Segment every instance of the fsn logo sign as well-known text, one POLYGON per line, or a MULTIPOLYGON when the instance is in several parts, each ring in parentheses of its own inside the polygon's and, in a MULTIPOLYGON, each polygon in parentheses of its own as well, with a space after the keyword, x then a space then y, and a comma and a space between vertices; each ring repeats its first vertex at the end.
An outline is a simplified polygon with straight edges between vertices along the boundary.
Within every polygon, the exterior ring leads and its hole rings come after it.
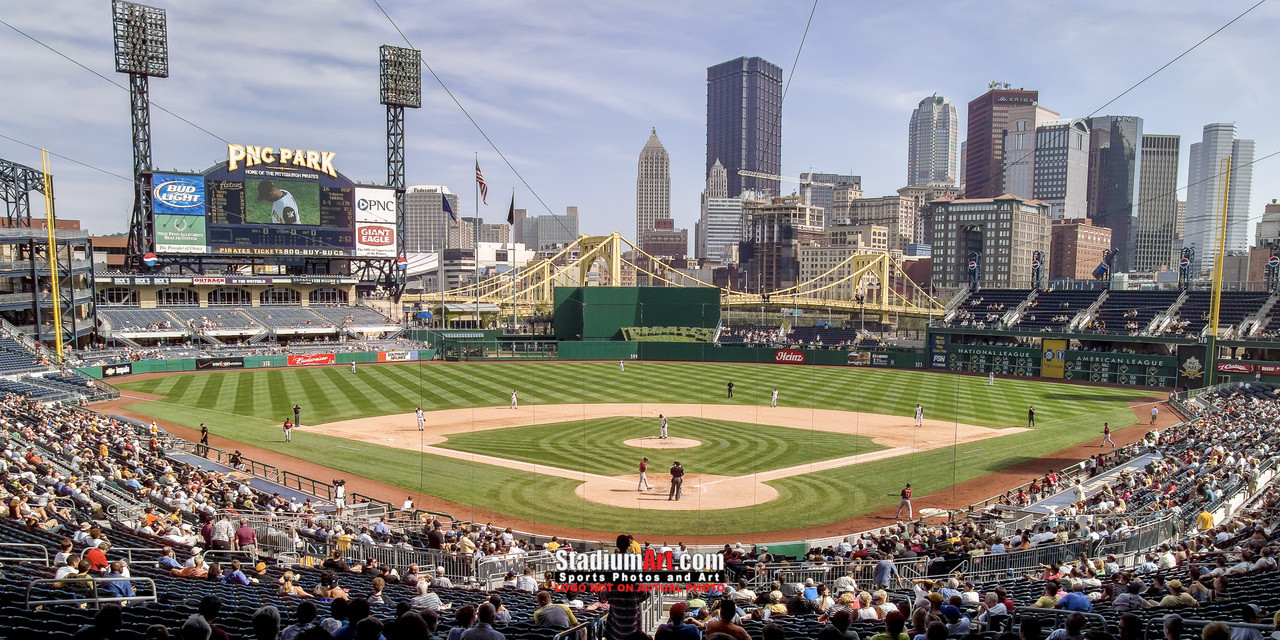
POLYGON ((794 364, 803 364, 805 361, 805 356, 803 352, 795 350, 780 350, 775 353, 775 363, 794 364))
POLYGON ((203 203, 203 192, 194 184, 182 181, 166 181, 155 186, 153 190, 153 196, 156 200, 172 207, 186 209, 200 207, 203 203))

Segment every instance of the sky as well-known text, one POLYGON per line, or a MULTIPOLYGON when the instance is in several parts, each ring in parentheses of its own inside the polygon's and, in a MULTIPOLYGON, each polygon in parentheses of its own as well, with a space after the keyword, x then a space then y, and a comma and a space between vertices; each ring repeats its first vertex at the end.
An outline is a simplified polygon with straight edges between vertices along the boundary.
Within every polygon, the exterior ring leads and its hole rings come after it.
MULTIPOLYGON (((407 184, 444 184, 460 195, 463 216, 473 212, 473 163, 477 152, 490 189, 481 217, 502 221, 514 187, 515 204, 537 214, 579 206, 582 233, 634 232, 636 162, 653 127, 671 157, 672 217, 692 235, 704 183, 706 67, 741 56, 762 56, 790 74, 812 4, 807 1, 720 0, 623 2, 479 0, 434 3, 382 0, 382 6, 525 181, 526 188, 424 67, 422 109, 407 111, 407 184)), ((967 104, 996 80, 1040 91, 1040 103, 1066 117, 1084 117, 1254 4, 1256 0, 1061 1, 1045 0, 906 0, 890 3, 820 0, 783 103, 783 173, 794 177, 806 170, 860 174, 866 197, 890 196, 906 183, 907 123, 918 101, 937 92, 956 103, 963 133, 967 104)), ((152 2, 167 11, 171 77, 151 80, 151 100, 212 134, 152 107, 154 167, 197 172, 226 159, 226 142, 334 151, 336 169, 358 182, 385 182, 385 110, 378 100, 378 46, 406 44, 373 0, 222 0, 215 2, 152 2)), ((132 198, 129 104, 127 92, 0 24, 0 133, 117 175, 52 158, 59 218, 77 218, 94 234, 125 231, 132 198)), ((1256 139, 1257 158, 1280 149, 1280 83, 1273 81, 1280 1, 1271 0, 1096 115, 1142 116, 1146 132, 1182 135, 1180 186, 1186 185, 1186 156, 1207 122, 1236 122, 1240 137, 1256 139)), ((128 78, 114 72, 109 1, 103 0, 0 1, 0 19, 123 86, 128 78)), ((1250 211, 1254 220, 1280 192, 1280 156, 1255 165, 1250 211)), ((0 136, 0 158, 39 168, 40 152, 0 136)))

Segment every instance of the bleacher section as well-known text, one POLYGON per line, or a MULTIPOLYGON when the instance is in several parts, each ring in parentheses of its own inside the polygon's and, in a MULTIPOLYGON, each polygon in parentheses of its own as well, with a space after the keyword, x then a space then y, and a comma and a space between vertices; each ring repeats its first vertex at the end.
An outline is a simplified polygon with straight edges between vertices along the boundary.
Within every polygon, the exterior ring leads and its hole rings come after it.
POLYGON ((185 333, 195 330, 234 332, 250 335, 265 327, 276 330, 327 328, 335 330, 345 326, 394 328, 397 324, 376 310, 360 306, 314 306, 310 307, 271 305, 258 307, 172 307, 149 309, 130 307, 99 306, 98 311, 109 323, 113 331, 128 334, 142 333, 152 331, 177 331, 185 333))
POLYGON ((1079 313, 1094 303, 1101 294, 1100 291, 1054 290, 1039 293, 1025 311, 1020 320, 1015 326, 1024 330, 1047 331, 1059 331, 1064 329, 1079 313))
MULTIPOLYGON (((1252 292, 1222 291, 1219 312, 1219 327, 1237 326, 1249 316, 1258 312, 1271 294, 1264 292, 1252 292)), ((1171 332, 1195 336, 1200 334, 1208 324, 1211 310, 1211 291, 1190 291, 1177 313, 1177 322, 1171 332)))
POLYGON ((956 307, 956 315, 952 324, 973 324, 977 323, 991 325, 997 322, 1007 313, 1018 307, 1032 292, 1028 289, 980 289, 973 292, 956 307))
POLYGON ((0 336, 0 374, 30 370, 39 366, 34 355, 16 340, 7 336, 0 336))
POLYGON ((1178 291, 1121 291, 1110 291, 1091 324, 1091 329, 1100 332, 1118 334, 1128 334, 1143 331, 1158 314, 1166 312, 1182 293, 1178 291))
POLYGON ((788 343, 803 346, 827 346, 847 344, 855 344, 859 338, 859 330, 852 328, 840 328, 829 326, 816 326, 796 327, 788 335, 788 343))

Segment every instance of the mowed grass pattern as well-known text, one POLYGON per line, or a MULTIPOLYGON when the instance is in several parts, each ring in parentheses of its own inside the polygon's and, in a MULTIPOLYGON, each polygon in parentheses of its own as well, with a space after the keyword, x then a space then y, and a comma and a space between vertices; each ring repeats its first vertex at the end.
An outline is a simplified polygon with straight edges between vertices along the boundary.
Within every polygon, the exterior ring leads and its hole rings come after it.
MULTIPOLYGON (((658 535, 755 533, 823 524, 853 517, 896 502, 896 491, 909 480, 920 496, 1097 437, 1104 420, 1116 429, 1137 420, 1126 403, 1149 392, 1023 380, 1000 380, 988 387, 986 378, 927 372, 771 365, 629 362, 624 373, 613 363, 415 363, 359 367, 354 375, 344 367, 197 373, 123 383, 122 388, 166 395, 167 399, 132 405, 135 410, 193 428, 205 421, 215 434, 326 465, 345 473, 369 477, 485 510, 550 524, 608 532, 625 531, 658 535), (671 514, 588 503, 573 495, 577 481, 361 443, 295 430, 292 443, 284 444, 279 427, 295 402, 303 406, 303 424, 412 411, 482 406, 506 406, 511 388, 518 388, 522 405, 552 403, 659 402, 765 405, 774 386, 780 389, 780 405, 861 411, 910 417, 917 401, 925 405, 926 417, 994 427, 1025 426, 1027 406, 1037 407, 1037 427, 1033 431, 770 482, 779 492, 779 500, 753 507, 717 510, 714 504, 699 505, 706 511, 671 514), (735 382, 735 398, 726 400, 725 382, 735 382)), ((563 446, 587 459, 597 454, 593 442, 567 438, 563 446)), ((1046 460, 1046 469, 1074 462, 1046 460)), ((452 515, 469 517, 464 508, 452 515)))
POLYGON ((650 418, 614 417, 454 434, 438 447, 610 476, 635 473, 642 457, 649 457, 656 474, 676 459, 688 469, 705 474, 736 476, 864 453, 884 449, 867 437, 820 431, 687 417, 671 418, 669 435, 698 440, 701 444, 692 448, 658 451, 625 445, 627 439, 657 435, 658 422, 650 418), (577 443, 591 442, 591 456, 582 455, 577 443))

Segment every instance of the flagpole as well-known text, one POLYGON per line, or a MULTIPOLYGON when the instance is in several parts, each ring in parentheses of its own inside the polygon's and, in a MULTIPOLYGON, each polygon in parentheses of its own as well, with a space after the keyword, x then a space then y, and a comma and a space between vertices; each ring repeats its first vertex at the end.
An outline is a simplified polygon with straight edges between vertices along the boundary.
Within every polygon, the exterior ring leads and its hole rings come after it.
POLYGON ((510 208, 509 231, 509 239, 511 266, 512 286, 513 317, 512 332, 519 333, 518 328, 518 275, 516 271, 516 263, 514 233, 514 186, 510 208))
POLYGON ((478 239, 478 231, 479 223, 478 209, 480 197, 479 192, 479 181, 478 150, 475 154, 475 164, 477 172, 475 183, 475 190, 476 194, 474 203, 475 213, 472 224, 473 226, 473 246, 474 268, 475 279, 474 283, 475 295, 475 309, 477 329, 483 330, 481 323, 479 305, 479 283, 480 279, 479 270, 478 239))
POLYGON ((441 190, 442 205, 443 239, 442 244, 437 245, 438 265, 438 281, 441 305, 440 314, 440 326, 441 330, 447 329, 447 313, 445 309, 445 276, 444 263, 445 255, 448 245, 449 220, 451 216, 445 210, 443 205, 447 203, 447 196, 444 192, 444 188, 442 185, 441 190))

